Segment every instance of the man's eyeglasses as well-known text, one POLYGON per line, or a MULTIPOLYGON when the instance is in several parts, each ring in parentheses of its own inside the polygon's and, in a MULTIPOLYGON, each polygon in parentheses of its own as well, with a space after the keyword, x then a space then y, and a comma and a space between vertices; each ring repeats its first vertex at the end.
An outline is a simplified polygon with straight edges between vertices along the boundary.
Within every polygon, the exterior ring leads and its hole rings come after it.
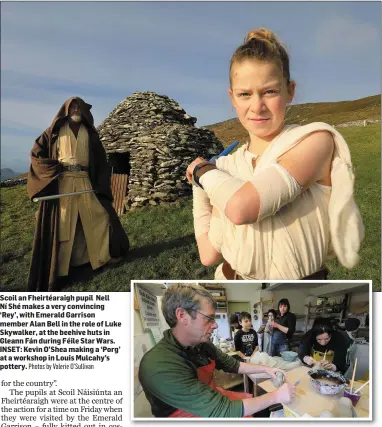
POLYGON ((209 323, 215 323, 216 321, 217 320, 213 317, 210 317, 196 310, 191 310, 200 314, 206 318, 207 318, 209 323))

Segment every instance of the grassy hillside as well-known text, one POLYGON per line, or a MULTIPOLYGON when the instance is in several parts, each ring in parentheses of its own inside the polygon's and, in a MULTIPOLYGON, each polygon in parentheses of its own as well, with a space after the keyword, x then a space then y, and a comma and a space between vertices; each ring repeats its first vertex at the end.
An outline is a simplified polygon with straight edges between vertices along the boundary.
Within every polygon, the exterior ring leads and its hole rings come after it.
MULTIPOLYGON (((335 125, 358 120, 376 120, 381 118, 381 96, 377 95, 353 101, 332 102, 324 103, 313 103, 293 105, 287 110, 286 121, 287 124, 307 124, 313 122, 323 122, 335 125)), ((214 132, 218 139, 226 146, 233 142, 234 140, 238 140, 242 143, 248 139, 248 134, 236 118, 211 125, 206 127, 214 132)))
MULTIPOLYGON (((132 247, 128 259, 117 266, 102 268, 94 273, 90 267, 72 269, 70 283, 63 285, 63 290, 84 291, 126 291, 130 289, 130 280, 135 279, 189 279, 202 278, 211 279, 213 274, 213 268, 206 268, 200 264, 194 239, 191 208, 192 204, 188 198, 169 207, 165 206, 150 208, 128 213, 120 219, 129 237, 132 247)), ((1 240, 1 255, 0 290, 24 291, 28 275, 33 237, 34 217, 36 205, 28 201, 26 194, 26 185, 7 189, 1 189, 1 213, 2 217, 1 240)))
MULTIPOLYGON (((129 290, 131 279, 171 279, 176 280, 213 279, 214 268, 204 268, 199 261, 193 233, 191 200, 186 199, 170 207, 161 206, 128 213, 122 217, 122 223, 130 239, 132 248, 128 260, 117 266, 102 269, 95 273, 89 268, 74 270, 71 281, 63 286, 63 290, 84 291, 124 291, 129 290)), ((356 175, 356 200, 362 213, 366 229, 366 236, 362 247, 360 264, 354 270, 347 270, 340 266, 336 260, 332 260, 329 264, 331 280, 360 280, 373 279, 374 290, 381 290, 380 252, 381 245, 380 212, 381 201, 380 196, 380 125, 371 125, 365 128, 357 127, 340 129, 350 147, 356 175)), ((1 189, 1 253, 0 290, 24 291, 28 273, 33 235, 35 205, 28 201, 25 186, 1 189)))
POLYGON ((18 172, 16 172, 9 168, 4 168, 2 169, 1 170, 1 181, 4 181, 8 179, 13 178, 21 174, 18 172))

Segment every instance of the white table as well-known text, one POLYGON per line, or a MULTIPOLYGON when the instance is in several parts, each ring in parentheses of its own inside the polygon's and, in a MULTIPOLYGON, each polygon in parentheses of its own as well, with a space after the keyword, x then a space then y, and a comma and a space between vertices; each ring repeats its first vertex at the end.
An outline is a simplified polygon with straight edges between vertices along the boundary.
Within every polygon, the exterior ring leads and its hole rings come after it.
MULTIPOLYGON (((245 393, 248 393, 249 391, 248 376, 245 374, 243 374, 244 390, 245 393)), ((231 351, 226 354, 230 356, 239 355, 240 352, 238 351, 231 351)), ((244 359, 246 363, 250 363, 250 357, 245 357, 244 359)), ((266 377, 269 378, 269 376, 266 377)))
MULTIPOLYGON (((251 374, 245 375, 247 381, 248 381, 248 377, 253 383, 253 396, 256 397, 258 393, 258 391, 257 387, 259 384, 260 383, 269 379, 271 377, 267 374, 263 373, 260 373, 256 374, 251 374)), ((244 386, 246 383, 247 382, 244 382, 244 386)))
MULTIPOLYGON (((284 412, 295 417, 299 417, 306 413, 314 417, 319 417, 322 410, 328 410, 333 411, 338 404, 339 399, 343 396, 343 392, 330 396, 321 394, 313 388, 310 377, 306 374, 310 369, 304 366, 293 369, 286 373, 287 381, 294 383, 299 380, 301 381, 296 390, 296 397, 293 402, 284 405, 284 412)), ((361 391, 362 395, 355 409, 358 417, 365 418, 369 418, 369 384, 361 391)), ((275 390, 271 380, 267 380, 258 385, 267 392, 271 392, 275 390)), ((354 387, 356 389, 362 385, 355 380, 354 387)))

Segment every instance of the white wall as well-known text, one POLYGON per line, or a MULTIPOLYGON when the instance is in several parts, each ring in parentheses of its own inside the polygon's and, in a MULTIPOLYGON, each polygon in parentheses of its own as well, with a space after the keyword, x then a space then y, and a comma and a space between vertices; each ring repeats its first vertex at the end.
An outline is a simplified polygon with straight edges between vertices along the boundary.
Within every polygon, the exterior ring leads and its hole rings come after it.
POLYGON ((151 333, 148 329, 144 329, 143 326, 140 315, 138 310, 134 310, 134 336, 135 340, 140 340, 138 341, 146 344, 147 350, 151 349, 155 344, 154 340, 151 333))
POLYGON ((366 316, 367 315, 363 314, 364 310, 367 310, 369 306, 361 303, 369 302, 370 305, 369 297, 369 293, 367 292, 359 292, 357 293, 353 293, 352 292, 350 301, 348 314, 352 317, 358 317, 361 321, 361 326, 365 325, 366 316))
POLYGON ((278 309, 277 305, 279 301, 284 298, 288 298, 291 308, 291 312, 295 314, 305 314, 305 309, 306 299, 309 294, 307 290, 297 289, 299 290, 276 290, 272 292, 273 296, 274 304, 275 309, 278 309))
POLYGON ((353 303, 358 302, 369 301, 369 293, 367 292, 358 292, 356 293, 352 293, 351 298, 351 302, 353 303))
POLYGON ((311 293, 312 295, 329 296, 336 294, 337 295, 343 295, 346 293, 351 293, 353 288, 354 289, 359 288, 361 284, 357 283, 330 283, 326 284, 321 284, 323 285, 312 289, 311 293))
POLYGON ((160 327, 162 331, 166 330, 170 328, 165 319, 162 313, 161 307, 162 301, 163 296, 158 296, 157 298, 158 308, 160 320, 160 327))
MULTIPOLYGON (((228 301, 248 301, 250 304, 252 318, 253 314, 254 304, 260 302, 260 300, 266 301, 269 300, 273 300, 273 304, 273 308, 277 309, 278 301, 283 298, 288 298, 291 305, 291 312, 298 314, 305 314, 305 304, 307 304, 306 299, 308 295, 308 290, 283 290, 277 291, 265 290, 261 290, 261 284, 250 284, 228 283, 223 285, 226 290, 226 293, 228 301)), ((253 321, 254 330, 257 330, 261 325, 263 313, 259 311, 260 307, 258 305, 258 319, 253 321)), ((267 305, 263 307, 265 312, 272 307, 271 305, 267 305)))
MULTIPOLYGON (((150 329, 144 329, 139 310, 134 310, 134 336, 141 335, 145 335, 145 336, 147 340, 147 336, 150 337, 150 341, 154 347, 155 343, 149 330, 150 329)), ((160 327, 162 331, 163 331, 170 328, 169 327, 166 322, 162 313, 161 308, 161 301, 162 297, 161 296, 157 296, 157 300, 160 322, 160 327)))
POLYGON ((252 323, 255 330, 259 328, 261 324, 261 313, 258 313, 258 320, 255 320, 253 311, 254 309, 254 304, 260 301, 261 284, 255 283, 221 283, 226 290, 227 301, 240 301, 249 302, 250 306, 250 313, 252 317, 252 323))
POLYGON ((216 317, 216 322, 218 325, 218 329, 214 331, 214 337, 215 335, 219 338, 231 339, 231 334, 229 321, 229 317, 227 313, 217 313, 215 317, 216 317))

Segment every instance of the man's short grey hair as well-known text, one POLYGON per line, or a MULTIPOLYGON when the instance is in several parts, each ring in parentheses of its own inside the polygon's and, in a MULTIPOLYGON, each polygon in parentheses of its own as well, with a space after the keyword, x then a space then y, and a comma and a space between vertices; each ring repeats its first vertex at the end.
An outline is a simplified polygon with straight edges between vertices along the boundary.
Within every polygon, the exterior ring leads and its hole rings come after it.
POLYGON ((217 309, 217 304, 210 292, 201 286, 196 284, 171 284, 165 292, 162 301, 162 312, 168 324, 171 328, 176 326, 177 322, 176 313, 176 308, 182 308, 190 314, 192 318, 196 317, 194 310, 200 310, 200 303, 202 298, 208 299, 215 310, 217 309))

